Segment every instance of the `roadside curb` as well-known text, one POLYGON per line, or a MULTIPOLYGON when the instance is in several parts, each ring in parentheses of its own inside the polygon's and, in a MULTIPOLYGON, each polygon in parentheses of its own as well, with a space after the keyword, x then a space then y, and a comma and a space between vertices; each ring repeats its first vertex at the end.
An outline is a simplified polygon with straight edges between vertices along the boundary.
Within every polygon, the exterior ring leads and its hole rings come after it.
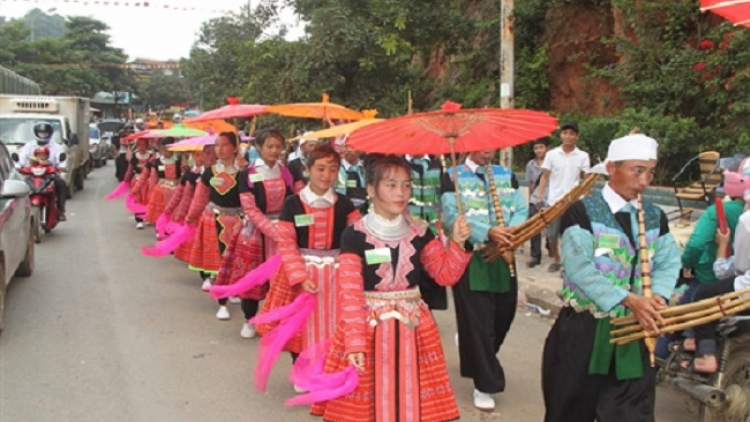
POLYGON ((519 279, 519 291, 525 292, 527 304, 529 303, 540 307, 545 310, 549 310, 550 314, 546 316, 552 318, 556 317, 559 313, 562 307, 562 300, 558 297, 557 292, 549 288, 540 286, 532 281, 521 279, 519 279))

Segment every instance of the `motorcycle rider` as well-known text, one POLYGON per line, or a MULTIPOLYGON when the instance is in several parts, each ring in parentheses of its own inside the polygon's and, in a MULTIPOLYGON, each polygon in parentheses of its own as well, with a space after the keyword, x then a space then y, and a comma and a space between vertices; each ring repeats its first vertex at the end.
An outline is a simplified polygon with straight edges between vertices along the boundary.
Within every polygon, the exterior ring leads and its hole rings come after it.
MULTIPOLYGON (((49 161, 51 165, 65 172, 67 161, 60 161, 61 154, 64 153, 62 146, 51 138, 54 132, 52 125, 48 122, 39 122, 34 125, 33 130, 36 140, 26 143, 20 153, 19 162, 20 166, 31 166, 33 157, 36 149, 43 146, 49 148, 49 161)), ((59 221, 66 221, 65 208, 66 197, 68 188, 66 182, 62 179, 59 174, 54 174, 54 183, 58 209, 59 213, 58 218, 59 221)))

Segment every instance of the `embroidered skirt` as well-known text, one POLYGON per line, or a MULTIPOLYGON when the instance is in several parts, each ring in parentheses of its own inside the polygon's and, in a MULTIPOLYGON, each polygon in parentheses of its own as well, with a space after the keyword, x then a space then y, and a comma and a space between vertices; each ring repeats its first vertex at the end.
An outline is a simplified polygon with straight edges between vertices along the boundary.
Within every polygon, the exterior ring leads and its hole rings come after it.
POLYGON ((213 204, 208 204, 201 217, 198 224, 188 263, 191 270, 205 272, 211 274, 217 274, 221 266, 222 260, 222 253, 231 240, 239 229, 241 224, 241 209, 215 207, 213 204))
MULTIPOLYGON (((216 285, 229 285, 234 283, 267 259, 278 253, 278 246, 275 241, 263 235, 250 221, 244 220, 240 229, 236 232, 227 245, 216 280, 216 285)), ((264 284, 241 294, 240 299, 264 300, 268 291, 268 282, 264 284)), ((279 214, 271 214, 266 216, 272 220, 277 221, 279 214)))
MULTIPOLYGON (((395 292, 365 292, 366 308, 368 319, 366 340, 369 346, 365 354, 365 367, 356 390, 344 397, 327 402, 314 405, 311 410, 312 414, 322 416, 324 420, 337 422, 376 421, 380 422, 398 420, 405 422, 441 422, 459 419, 459 413, 446 367, 438 329, 426 305, 421 299, 418 289, 395 292)), ((345 353, 344 331, 337 328, 325 366, 325 373, 338 372, 349 366, 345 353)))
POLYGON ((147 211, 144 220, 150 223, 155 224, 157 220, 163 212, 173 195, 178 184, 178 181, 161 179, 155 188, 150 192, 147 211))
MULTIPOLYGON (((144 183, 139 191, 135 196, 135 199, 138 204, 148 205, 149 201, 149 197, 150 191, 148 183, 144 183)), ((129 184, 130 191, 132 192, 136 185, 138 180, 138 176, 136 174, 131 180, 129 184)))
MULTIPOLYGON (((316 309, 312 313, 301 334, 292 339, 283 349, 290 352, 298 353, 322 340, 333 338, 338 318, 337 300, 339 291, 335 282, 338 263, 339 250, 324 250, 300 249, 300 253, 305 263, 310 280, 314 282, 318 288, 316 309)), ((267 298, 262 307, 261 313, 269 311, 290 304, 302 290, 299 286, 290 286, 283 268, 270 283, 270 291, 267 298)), ((258 325, 255 330, 262 335, 274 329, 278 325, 275 323, 258 325)))

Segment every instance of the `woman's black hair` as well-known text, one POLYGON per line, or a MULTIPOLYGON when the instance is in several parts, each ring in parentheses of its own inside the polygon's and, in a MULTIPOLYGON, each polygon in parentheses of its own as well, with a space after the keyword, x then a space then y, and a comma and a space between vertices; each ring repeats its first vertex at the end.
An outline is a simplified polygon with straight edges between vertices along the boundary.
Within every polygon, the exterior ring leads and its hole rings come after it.
POLYGON ((411 169, 407 161, 401 156, 380 154, 368 154, 364 161, 365 177, 367 185, 377 187, 378 185, 390 170, 401 168, 411 177, 411 169))
POLYGON ((236 148, 238 147, 238 141, 237 136, 234 132, 228 131, 223 132, 219 133, 218 137, 224 137, 228 139, 232 145, 236 148))
POLYGON ((171 137, 166 137, 168 138, 164 138, 160 139, 158 145, 160 146, 164 146, 175 143, 175 138, 171 137))
POLYGON ((333 158, 335 162, 339 165, 341 164, 341 156, 333 147, 328 144, 318 144, 308 153, 307 160, 307 168, 312 167, 317 160, 328 158, 333 158))
POLYGON ((263 146, 267 139, 274 138, 280 139, 283 147, 286 141, 285 138, 280 131, 273 129, 263 129, 256 134, 255 143, 256 147, 260 148, 263 146))

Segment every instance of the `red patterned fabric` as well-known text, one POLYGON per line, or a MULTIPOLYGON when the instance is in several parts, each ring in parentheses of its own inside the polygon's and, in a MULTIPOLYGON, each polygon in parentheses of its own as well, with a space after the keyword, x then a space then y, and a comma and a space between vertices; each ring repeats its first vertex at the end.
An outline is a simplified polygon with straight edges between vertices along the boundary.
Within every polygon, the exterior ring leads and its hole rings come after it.
POLYGON ((149 180, 151 171, 147 168, 143 168, 141 172, 138 177, 131 180, 131 189, 130 193, 135 197, 137 203, 144 205, 148 205, 150 191, 149 180))
MULTIPOLYGON (((231 285, 264 261, 263 252, 263 238, 261 232, 252 225, 245 222, 237 233, 236 238, 231 240, 222 258, 222 262, 221 267, 215 281, 215 285, 231 285)), ((268 284, 266 283, 240 295, 244 299, 251 299, 260 300, 264 299, 268 290, 268 284)))
POLYGON ((219 246, 220 239, 225 236, 228 238, 235 236, 241 225, 241 220, 239 216, 235 215, 217 215, 213 211, 206 209, 203 214, 197 226, 197 230, 192 247, 189 262, 189 268, 196 271, 201 271, 213 274, 217 274, 222 264, 222 257, 219 246))
POLYGON ((150 223, 155 224, 160 215, 164 212, 167 203, 171 201, 171 199, 175 192, 175 186, 170 186, 164 183, 159 183, 157 186, 153 188, 151 193, 146 214, 144 220, 150 223))
POLYGON ((184 187, 182 197, 179 204, 172 214, 172 221, 183 223, 185 220, 193 198, 195 194, 196 189, 196 185, 191 183, 187 183, 184 187))
POLYGON ((186 223, 196 223, 202 214, 209 202, 210 198, 210 188, 200 181, 196 185, 196 189, 191 202, 185 219, 186 223))
MULTIPOLYGON (((398 297, 403 292, 407 298, 418 290, 396 288, 406 283, 396 281, 389 283, 384 280, 377 284, 377 290, 365 300, 362 259, 358 254, 346 253, 341 255, 337 282, 340 290, 339 321, 325 366, 325 373, 339 372, 348 366, 347 356, 352 353, 361 352, 365 354, 365 369, 357 389, 345 397, 313 406, 311 412, 329 421, 342 422, 395 420, 410 421, 440 422, 458 419, 459 414, 446 368, 438 330, 429 310, 421 299, 402 299, 398 297), (371 296, 393 295, 393 299, 375 301, 371 296), (394 311, 409 323, 393 318, 394 311)), ((452 242, 449 248, 444 248, 438 239, 433 239, 421 252, 411 248, 412 253, 420 253, 420 262, 427 273, 440 285, 452 285, 457 282, 471 259, 471 255, 452 242)), ((407 250, 405 243, 411 244, 411 238, 397 243, 400 250, 407 250)), ((397 268, 391 276, 404 276, 403 269, 397 268)), ((365 232, 368 244, 374 239, 365 232)), ((399 261, 411 258, 400 254, 399 261)))
POLYGON ((185 190, 185 185, 178 185, 166 206, 164 212, 171 218, 174 212, 177 208, 181 201, 185 190))

